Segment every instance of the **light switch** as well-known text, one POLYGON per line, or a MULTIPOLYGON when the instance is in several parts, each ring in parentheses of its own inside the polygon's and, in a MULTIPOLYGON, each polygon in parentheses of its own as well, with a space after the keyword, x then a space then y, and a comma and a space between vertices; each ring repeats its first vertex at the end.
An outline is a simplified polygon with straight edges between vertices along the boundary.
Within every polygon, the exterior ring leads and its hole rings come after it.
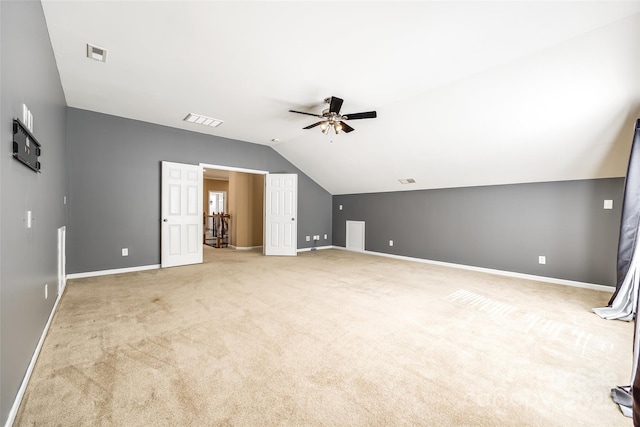
POLYGON ((32 211, 28 210, 27 213, 26 220, 27 228, 31 228, 32 226, 32 211))
POLYGON ((613 209, 613 200, 604 200, 604 204, 603 208, 606 209, 613 209))

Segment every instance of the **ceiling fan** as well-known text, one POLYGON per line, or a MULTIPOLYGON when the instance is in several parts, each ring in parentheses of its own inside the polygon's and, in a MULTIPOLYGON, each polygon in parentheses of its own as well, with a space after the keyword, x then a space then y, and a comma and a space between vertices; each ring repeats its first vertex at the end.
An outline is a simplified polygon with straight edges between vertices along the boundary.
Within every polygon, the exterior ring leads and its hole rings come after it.
POLYGON ((293 110, 289 110, 289 112, 308 115, 322 118, 323 120, 305 127, 302 129, 309 129, 317 126, 321 127, 323 133, 327 134, 331 127, 337 135, 341 131, 348 133, 355 129, 344 122, 346 120, 364 119, 377 117, 376 111, 356 113, 341 115, 340 110, 344 100, 333 96, 324 100, 325 103, 329 104, 329 108, 323 110, 321 114, 317 114, 293 110))

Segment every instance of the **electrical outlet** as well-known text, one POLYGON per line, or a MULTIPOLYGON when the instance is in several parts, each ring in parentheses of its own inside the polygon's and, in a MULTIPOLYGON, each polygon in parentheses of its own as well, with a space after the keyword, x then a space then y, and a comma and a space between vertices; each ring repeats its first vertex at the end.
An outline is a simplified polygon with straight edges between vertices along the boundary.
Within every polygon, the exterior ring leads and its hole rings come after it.
POLYGON ((306 236, 305 239, 306 241, 310 241, 310 236, 306 236))
POLYGON ((393 240, 389 240, 389 246, 393 246, 394 244, 393 240))
POLYGON ((539 264, 546 264, 546 256, 541 256, 537 257, 539 258, 538 260, 539 264))
POLYGON ((48 284, 45 284, 45 299, 48 299, 48 284))
POLYGON ((343 210, 343 205, 339 205, 339 210, 343 210))
POLYGON ((33 219, 32 212, 31 210, 28 210, 26 214, 26 224, 27 228, 32 228, 32 223, 33 219))
POLYGON ((128 248, 122 248, 122 255, 123 257, 128 256, 128 248))
POLYGON ((324 234, 324 238, 325 240, 329 237, 328 236, 327 234, 324 234))
POLYGON ((313 238, 314 241, 316 241, 320 240, 320 236, 318 235, 314 235, 313 238))

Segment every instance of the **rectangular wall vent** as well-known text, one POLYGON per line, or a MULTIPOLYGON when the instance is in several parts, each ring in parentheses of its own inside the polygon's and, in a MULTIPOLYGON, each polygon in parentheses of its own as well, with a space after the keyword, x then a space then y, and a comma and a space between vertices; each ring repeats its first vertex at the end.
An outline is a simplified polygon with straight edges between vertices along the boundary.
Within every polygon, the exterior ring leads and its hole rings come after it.
POLYGON ((190 113, 182 120, 192 123, 201 124, 207 126, 216 127, 222 124, 224 121, 216 119, 209 117, 200 115, 192 113, 190 113))
POLYGON ((411 184, 416 182, 415 179, 411 178, 407 178, 409 179, 399 179, 398 181, 402 184, 411 184))
POLYGON ((87 57, 94 60, 101 62, 106 62, 107 54, 107 50, 90 44, 87 44, 87 57))

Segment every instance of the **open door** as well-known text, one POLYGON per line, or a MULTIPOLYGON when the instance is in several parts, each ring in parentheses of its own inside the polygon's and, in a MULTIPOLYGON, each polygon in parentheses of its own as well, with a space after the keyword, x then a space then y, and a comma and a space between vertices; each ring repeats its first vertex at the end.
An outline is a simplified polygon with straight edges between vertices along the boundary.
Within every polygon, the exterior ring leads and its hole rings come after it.
POLYGON ((267 174, 265 181, 265 218, 264 255, 297 256, 297 174, 267 174))
POLYGON ((161 268, 200 263, 203 263, 203 249, 202 245, 203 225, 202 215, 203 211, 202 189, 203 185, 203 172, 200 166, 168 162, 162 161, 161 206, 161 268))

